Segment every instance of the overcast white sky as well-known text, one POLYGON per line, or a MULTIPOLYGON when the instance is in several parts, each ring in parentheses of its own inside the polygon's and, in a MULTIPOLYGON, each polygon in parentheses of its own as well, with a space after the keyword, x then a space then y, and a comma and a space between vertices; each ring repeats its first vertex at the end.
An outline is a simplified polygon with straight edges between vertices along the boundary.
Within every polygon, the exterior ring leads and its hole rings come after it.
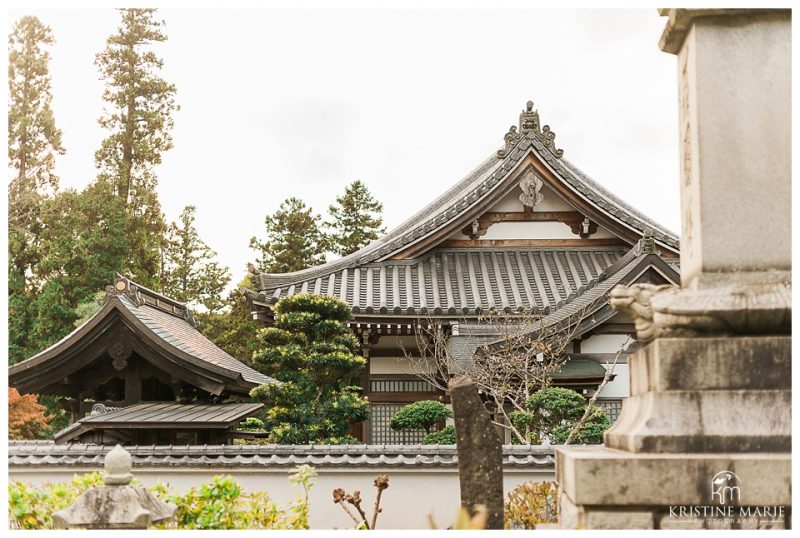
MULTIPOLYGON (((173 221, 185 205, 196 204, 199 233, 239 280, 254 254, 248 247, 250 236, 263 234, 263 218, 289 196, 299 196, 321 213, 352 180, 361 179, 385 205, 384 220, 391 229, 453 184, 502 145, 504 134, 528 99, 533 100, 543 122, 551 126, 566 157, 607 188, 670 229, 679 231, 676 57, 661 52, 656 45, 665 23, 653 8, 642 10, 342 10, 160 9, 169 40, 155 48, 165 62, 163 77, 177 86, 180 111, 175 115, 174 145, 159 168, 159 195, 168 221, 173 221)), ((118 24, 119 15, 112 9, 15 9, 9 12, 9 26, 22 15, 34 14, 53 29, 57 43, 50 52, 54 110, 67 154, 58 158, 57 169, 64 187, 83 187, 95 177, 93 155, 105 134, 96 123, 104 104, 94 58, 118 24)))

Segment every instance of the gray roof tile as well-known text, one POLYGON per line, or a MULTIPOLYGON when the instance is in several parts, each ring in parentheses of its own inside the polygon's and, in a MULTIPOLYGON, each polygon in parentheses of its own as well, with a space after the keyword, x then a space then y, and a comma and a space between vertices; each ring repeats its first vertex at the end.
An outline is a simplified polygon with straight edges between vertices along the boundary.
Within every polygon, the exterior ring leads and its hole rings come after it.
POLYGON ((597 282, 603 271, 619 259, 629 250, 625 247, 588 247, 579 249, 440 249, 415 260, 390 260, 315 276, 313 280, 267 289, 258 294, 257 300, 270 304, 304 289, 318 290, 321 295, 340 295, 350 304, 355 314, 378 314, 401 315, 424 313, 458 315, 473 315, 492 307, 509 311, 531 310, 547 312, 577 296, 597 282))
MULTIPOLYGON (((141 467, 290 467, 307 463, 317 468, 364 467, 456 467, 458 462, 456 447, 452 445, 305 445, 299 446, 277 445, 240 445, 154 446, 125 446, 132 455, 134 466, 141 467)), ((13 469, 59 466, 76 466, 101 467, 104 455, 114 447, 82 444, 57 445, 52 442, 9 441, 9 467, 13 469)), ((553 469, 554 465, 554 447, 504 445, 503 450, 504 468, 516 467, 553 469)))

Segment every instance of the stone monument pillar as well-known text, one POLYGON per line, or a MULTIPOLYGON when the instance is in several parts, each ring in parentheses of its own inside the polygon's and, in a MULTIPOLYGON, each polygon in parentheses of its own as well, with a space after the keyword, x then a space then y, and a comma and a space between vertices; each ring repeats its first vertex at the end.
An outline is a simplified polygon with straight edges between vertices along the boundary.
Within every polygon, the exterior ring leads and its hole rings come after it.
POLYGON ((451 379, 448 386, 453 406, 457 447, 461 503, 468 511, 470 516, 474 515, 478 506, 482 505, 487 511, 486 529, 504 529, 503 500, 503 457, 501 440, 492 422, 473 380, 466 375, 451 379))
POLYGON ((681 239, 681 289, 640 285, 612 290, 611 305, 635 318, 639 340, 647 345, 630 360, 631 396, 624 402, 621 416, 605 436, 605 447, 569 448, 557 450, 557 477, 561 487, 560 526, 569 528, 790 528, 791 486, 791 235, 791 15, 789 10, 731 9, 661 9, 669 19, 660 44, 663 51, 678 55, 680 105, 682 234, 681 239))

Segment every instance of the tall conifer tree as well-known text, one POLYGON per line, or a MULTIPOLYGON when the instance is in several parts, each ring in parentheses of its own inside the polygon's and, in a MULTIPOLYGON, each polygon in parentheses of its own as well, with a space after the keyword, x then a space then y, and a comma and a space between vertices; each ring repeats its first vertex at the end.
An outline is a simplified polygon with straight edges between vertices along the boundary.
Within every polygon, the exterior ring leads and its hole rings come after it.
POLYGON ((357 180, 346 187, 344 194, 336 198, 336 203, 329 206, 330 221, 326 224, 333 230, 329 237, 331 250, 337 254, 345 256, 355 252, 380 236, 386 230, 382 225, 382 216, 383 204, 376 200, 363 182, 357 180))
POLYGON ((118 197, 125 203, 128 216, 128 229, 131 245, 126 268, 139 282, 152 287, 158 287, 162 240, 166 226, 156 192, 157 180, 155 168, 161 161, 162 154, 172 148, 173 113, 179 109, 175 102, 176 87, 159 76, 163 63, 150 46, 167 40, 167 36, 163 33, 164 22, 155 18, 156 9, 119 9, 122 20, 117 32, 108 38, 106 48, 96 56, 96 62, 106 86, 103 96, 107 106, 98 123, 110 133, 94 156, 99 171, 98 180, 109 183, 118 197))
POLYGON ((325 261, 324 253, 327 249, 325 236, 319 227, 320 217, 313 214, 312 208, 306 206, 302 200, 294 197, 284 200, 274 214, 267 216, 265 220, 266 238, 263 242, 254 237, 250 240, 250 247, 261 254, 257 262, 259 270, 271 273, 279 273, 296 271, 324 263, 325 261))
POLYGON ((173 222, 167 230, 164 247, 164 266, 162 272, 162 289, 165 294, 179 301, 203 305, 212 313, 225 306, 221 294, 231 279, 230 271, 214 260, 217 254, 200 237, 194 225, 196 207, 187 205, 181 214, 179 223, 173 222))
POLYGON ((34 346, 30 340, 33 315, 31 304, 37 284, 34 278, 34 269, 40 258, 41 209, 46 197, 58 189, 58 178, 55 173, 55 155, 64 153, 61 141, 61 132, 56 126, 51 104, 51 83, 49 71, 49 54, 46 49, 55 43, 51 30, 36 17, 26 16, 16 22, 9 36, 8 93, 8 154, 10 174, 8 193, 8 217, 9 229, 8 240, 9 316, 9 361, 14 362, 26 357, 34 346))

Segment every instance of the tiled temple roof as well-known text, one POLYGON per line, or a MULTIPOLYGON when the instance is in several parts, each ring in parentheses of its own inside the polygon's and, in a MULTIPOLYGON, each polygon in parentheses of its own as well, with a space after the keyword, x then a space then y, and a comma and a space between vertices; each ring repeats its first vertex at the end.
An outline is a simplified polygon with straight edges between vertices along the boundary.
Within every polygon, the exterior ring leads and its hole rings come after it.
MULTIPOLYGON (((183 445, 147 446, 125 446, 132 456, 134 467, 233 467, 242 468, 271 467, 290 467, 307 464, 317 468, 366 467, 430 468, 456 467, 458 463, 456 447, 452 445, 183 445)), ((9 469, 65 466, 70 467, 102 467, 104 456, 114 447, 78 443, 57 445, 50 441, 9 441, 9 469)), ((552 469, 554 464, 554 449, 550 447, 519 445, 504 445, 503 450, 504 467, 552 469)))
POLYGON ((166 402, 146 402, 125 407, 107 408, 102 405, 95 405, 90 416, 80 419, 55 434, 52 439, 57 443, 68 442, 89 431, 99 429, 132 428, 136 427, 152 429, 228 429, 234 427, 247 417, 256 414, 264 408, 263 404, 258 403, 188 404, 166 402))
POLYGON ((72 357, 80 356, 80 349, 89 341, 106 332, 109 326, 121 317, 132 331, 136 331, 182 367, 201 373, 232 390, 245 393, 255 386, 275 382, 272 378, 258 372, 230 355, 215 345, 196 329, 190 310, 185 305, 120 276, 113 285, 106 288, 106 293, 101 310, 62 339, 43 351, 9 368, 9 378, 11 385, 32 392, 59 395, 63 389, 63 379, 71 369, 72 357))
POLYGON ((548 126, 540 126, 538 113, 529 104, 520 116, 519 133, 515 126, 506 136, 506 146, 492 155, 462 180, 399 226, 351 255, 300 271, 279 274, 259 273, 254 280, 255 291, 243 290, 250 301, 268 308, 282 297, 303 291, 342 298, 350 304, 356 314, 404 315, 426 313, 469 315, 488 308, 552 310, 584 289, 627 248, 596 247, 516 249, 429 249, 498 201, 512 185, 513 173, 527 156, 531 156, 548 168, 572 201, 564 200, 576 208, 592 208, 592 214, 615 226, 631 246, 648 232, 659 247, 677 254, 679 243, 675 234, 642 214, 605 189, 562 156, 563 152, 555 147, 555 136, 548 126))
POLYGON ((392 260, 339 271, 291 285, 278 287, 252 296, 258 301, 274 304, 281 298, 302 292, 338 297, 349 303, 356 314, 415 314, 420 313, 462 315, 472 315, 491 308, 510 311, 527 310, 548 313, 574 298, 596 283, 605 270, 622 257, 629 249, 622 247, 589 247, 580 249, 457 249, 437 250, 421 258, 412 260, 392 260))
POLYGON ((196 329, 191 318, 178 316, 142 301, 138 306, 128 296, 122 295, 119 300, 129 311, 156 335, 171 346, 215 366, 240 374, 245 381, 259 385, 272 382, 271 378, 251 368, 239 360, 233 357, 217 346, 196 329))

